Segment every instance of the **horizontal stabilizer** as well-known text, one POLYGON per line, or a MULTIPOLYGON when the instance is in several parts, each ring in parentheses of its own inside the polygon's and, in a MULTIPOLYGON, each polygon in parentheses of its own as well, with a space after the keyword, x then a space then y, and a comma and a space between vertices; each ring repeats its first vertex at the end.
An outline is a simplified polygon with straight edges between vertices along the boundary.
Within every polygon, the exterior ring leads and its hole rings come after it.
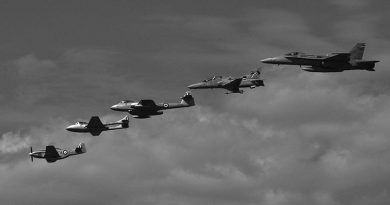
POLYGON ((370 63, 374 64, 379 62, 381 61, 375 60, 356 60, 355 62, 359 64, 360 63, 370 63))

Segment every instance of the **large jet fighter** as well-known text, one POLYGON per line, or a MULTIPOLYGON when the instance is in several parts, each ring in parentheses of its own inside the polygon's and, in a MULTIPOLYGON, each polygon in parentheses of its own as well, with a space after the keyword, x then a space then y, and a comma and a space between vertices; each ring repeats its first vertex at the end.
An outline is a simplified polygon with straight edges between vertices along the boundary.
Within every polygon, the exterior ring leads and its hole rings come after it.
POLYGON ((47 163, 52 163, 58 160, 60 160, 68 157, 74 155, 82 154, 86 152, 86 148, 84 143, 80 143, 75 149, 70 151, 54 147, 55 146, 50 145, 45 147, 47 148, 44 150, 33 151, 32 147, 31 146, 29 156, 31 157, 31 161, 33 161, 33 158, 41 158, 46 159, 47 163))
POLYGON ((160 103, 156 104, 153 100, 147 99, 141 100, 137 102, 135 101, 128 100, 124 100, 119 103, 112 106, 111 109, 116 111, 129 112, 129 114, 133 115, 134 118, 149 118, 150 116, 163 114, 162 110, 170 109, 187 107, 194 106, 195 104, 194 98, 192 96, 190 92, 186 92, 184 96, 180 98, 182 99, 180 103, 160 103))
POLYGON ((253 71, 248 74, 241 77, 235 78, 232 77, 214 76, 201 82, 193 84, 188 86, 188 88, 193 89, 205 89, 222 88, 230 91, 225 94, 236 93, 243 93, 243 90, 240 90, 240 88, 248 88, 248 87, 252 89, 260 86, 264 86, 264 83, 262 79, 260 79, 260 70, 255 70, 257 71, 253 71))
POLYGON ((92 134, 93 136, 97 136, 101 134, 102 130, 103 131, 128 128, 129 126, 129 120, 128 116, 127 116, 120 120, 116 122, 111 123, 103 124, 98 116, 93 116, 88 123, 86 122, 78 122, 73 125, 67 126, 66 130, 74 132, 81 132, 83 133, 88 132, 92 134))
POLYGON ((352 49, 349 53, 333 53, 325 55, 312 55, 306 54, 299 52, 291 52, 283 56, 268 58, 261 60, 261 62, 269 64, 286 65, 295 65, 304 66, 303 70, 310 72, 341 72, 345 70, 360 70, 375 71, 374 68, 376 63, 380 61, 376 60, 364 60, 362 59, 365 47, 365 43, 357 43, 352 49))

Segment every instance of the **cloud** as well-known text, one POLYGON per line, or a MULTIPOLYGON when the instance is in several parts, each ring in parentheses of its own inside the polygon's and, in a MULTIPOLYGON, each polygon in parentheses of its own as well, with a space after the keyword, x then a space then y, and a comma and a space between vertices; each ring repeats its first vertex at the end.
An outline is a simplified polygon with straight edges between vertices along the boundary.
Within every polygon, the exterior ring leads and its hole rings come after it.
MULTIPOLYGON (((368 189, 381 190, 387 184, 375 182, 386 179, 389 166, 384 165, 390 154, 386 148, 389 143, 386 137, 385 123, 380 127, 377 121, 386 122, 387 106, 383 106, 379 112, 370 113, 341 121, 318 121, 300 120, 299 111, 285 116, 297 120, 295 125, 286 127, 276 119, 263 121, 263 113, 246 116, 229 113, 218 113, 207 107, 199 106, 187 109, 167 111, 164 115, 145 120, 132 120, 130 129, 105 132, 100 136, 86 138, 82 135, 59 131, 67 124, 58 120, 52 124, 64 124, 56 126, 43 126, 32 129, 25 136, 41 136, 35 142, 47 143, 54 142, 61 147, 73 147, 84 139, 87 143, 88 153, 51 164, 38 160, 31 166, 27 160, 20 161, 12 168, 1 167, 2 172, 0 180, 4 187, 10 187, 26 197, 12 201, 23 204, 29 201, 41 202, 49 195, 65 204, 74 200, 90 203, 110 202, 115 204, 126 203, 149 204, 177 204, 182 203, 195 204, 213 202, 217 204, 288 204, 301 204, 307 202, 313 204, 342 204, 357 202, 358 198, 344 194, 357 190, 365 197, 378 197, 372 192, 363 193, 368 189), (373 175, 371 169, 375 169, 377 174, 373 175), (368 118, 363 123, 362 118, 368 118), (87 190, 89 194, 82 194, 87 190)), ((3 188, 1 199, 9 201, 12 194, 3 188)), ((349 100, 341 100, 340 114, 350 104, 349 100)), ((103 121, 118 119, 119 115, 102 116, 103 121)), ((270 106, 260 102, 255 106, 245 106, 259 109, 270 106)), ((291 109, 296 109, 300 104, 289 104, 291 109)), ((325 104, 318 107, 321 111, 327 105, 325 104)), ((320 88, 313 86, 313 93, 320 88)), ((301 88, 292 86, 295 92, 301 88)), ((360 98, 348 96, 344 99, 360 98)))
POLYGON ((339 38, 347 41, 358 42, 364 42, 368 43, 372 42, 379 37, 378 29, 377 27, 380 20, 379 16, 375 14, 361 14, 352 16, 343 20, 338 21, 334 26, 335 33, 339 38))
MULTIPOLYGON (((142 21, 148 29, 136 28, 143 38, 131 36, 141 46, 119 51, 96 47, 74 48, 67 49, 56 57, 35 57, 40 55, 29 55, 15 59, 24 63, 12 63, 39 77, 25 75, 25 82, 17 84, 16 88, 7 85, 21 78, 20 73, 2 70, 3 85, 12 93, 1 98, 5 105, 1 125, 8 124, 6 128, 2 128, 0 172, 0 204, 58 203, 133 204, 281 204, 341 205, 346 204, 387 204, 389 184, 389 119, 390 114, 386 62, 386 39, 373 39, 372 48, 377 48, 380 43, 381 49, 372 49, 370 55, 383 61, 376 72, 348 72, 333 74, 306 73, 291 65, 280 69, 268 67, 263 70, 266 87, 249 90, 243 95, 222 95, 223 91, 197 91, 193 93, 198 105, 192 108, 165 111, 164 115, 142 120, 131 119, 130 129, 105 132, 100 136, 67 132, 64 127, 79 119, 87 119, 94 114, 99 114, 104 122, 121 119, 123 113, 111 113, 108 106, 124 98, 153 98, 157 101, 177 98, 186 84, 202 77, 218 73, 230 75, 247 72, 243 70, 257 63, 259 59, 282 53, 291 49, 331 51, 339 47, 330 38, 318 35, 305 16, 284 8, 250 9, 237 15, 205 15, 169 13, 142 21), (38 150, 49 144, 68 149, 74 148, 79 142, 86 142, 88 153, 49 164, 42 160, 29 161, 27 153, 29 145, 38 150), (27 98, 25 102, 13 95, 16 90, 27 98), (38 100, 29 100, 28 94, 36 96, 38 100), (50 72, 40 69, 45 66, 50 72)), ((335 26, 336 38, 345 38, 337 33, 341 27, 335 26)), ((369 38, 377 36, 369 32, 363 35, 369 38)))
POLYGON ((328 2, 331 4, 333 4, 340 7, 340 8, 347 9, 356 10, 366 8, 370 5, 370 1, 366 0, 329 0, 328 2))
POLYGON ((9 132, 2 135, 0 141, 0 151, 2 154, 6 154, 13 153, 20 151, 20 150, 28 147, 30 143, 30 138, 26 137, 26 138, 21 137, 20 134, 21 133, 15 133, 9 132))
POLYGON ((28 79, 33 80, 35 79, 44 77, 46 73, 54 72, 57 67, 56 63, 51 60, 47 59, 43 60, 39 59, 34 55, 33 54, 29 54, 29 55, 24 56, 14 61, 13 63, 15 67, 18 71, 20 75, 24 78, 24 80, 28 79))

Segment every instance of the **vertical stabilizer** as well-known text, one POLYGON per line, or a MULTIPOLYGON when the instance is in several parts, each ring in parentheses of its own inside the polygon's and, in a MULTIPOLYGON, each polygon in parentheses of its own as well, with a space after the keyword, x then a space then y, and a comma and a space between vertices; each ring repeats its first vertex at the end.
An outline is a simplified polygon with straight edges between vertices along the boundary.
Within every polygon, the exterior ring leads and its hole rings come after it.
POLYGON ((84 143, 81 143, 76 147, 75 152, 78 154, 85 153, 86 151, 86 147, 84 143))
POLYGON ((126 116, 124 118, 117 122, 121 123, 122 128, 128 128, 129 126, 129 118, 130 117, 126 116))
POLYGON ((365 47, 365 43, 357 43, 352 49, 350 52, 350 59, 358 60, 362 59, 364 52, 365 47))
POLYGON ((260 78, 261 70, 260 72, 261 68, 257 69, 256 71, 252 71, 249 75, 249 78, 252 79, 259 79, 260 78))
POLYGON ((190 106, 191 106, 195 105, 195 103, 194 99, 191 94, 191 92, 187 91, 183 97, 180 99, 182 99, 181 104, 186 104, 190 106))

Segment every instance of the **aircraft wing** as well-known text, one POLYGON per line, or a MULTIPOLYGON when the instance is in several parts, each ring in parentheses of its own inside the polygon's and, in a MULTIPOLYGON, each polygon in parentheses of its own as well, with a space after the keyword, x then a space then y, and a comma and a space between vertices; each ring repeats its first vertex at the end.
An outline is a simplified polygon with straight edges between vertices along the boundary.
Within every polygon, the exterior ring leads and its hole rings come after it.
POLYGON ((101 121, 99 117, 95 116, 91 117, 91 118, 88 124, 87 125, 88 128, 105 128, 105 127, 101 121))
POLYGON ((90 132, 92 136, 99 136, 101 134, 102 130, 91 130, 90 132))
POLYGON ((138 103, 141 105, 147 107, 156 107, 156 103, 152 100, 142 100, 138 103))
POLYGON ((46 160, 48 163, 52 163, 57 161, 57 159, 53 158, 46 158, 46 160))
POLYGON ((350 60, 350 53, 339 53, 335 54, 331 56, 324 59, 324 62, 349 62, 350 60))
POLYGON ((224 87, 226 89, 232 92, 239 92, 239 87, 241 83, 242 79, 243 78, 239 78, 235 79, 230 82, 225 84, 224 87))
POLYGON ((57 151, 55 147, 51 145, 50 146, 46 146, 45 155, 43 156, 47 159, 48 158, 54 159, 60 157, 60 156, 57 151))
POLYGON ((157 106, 156 104, 153 100, 147 99, 143 99, 145 100, 140 100, 138 103, 138 104, 132 106, 132 110, 135 110, 139 112, 149 111, 153 111, 157 110, 157 106))

